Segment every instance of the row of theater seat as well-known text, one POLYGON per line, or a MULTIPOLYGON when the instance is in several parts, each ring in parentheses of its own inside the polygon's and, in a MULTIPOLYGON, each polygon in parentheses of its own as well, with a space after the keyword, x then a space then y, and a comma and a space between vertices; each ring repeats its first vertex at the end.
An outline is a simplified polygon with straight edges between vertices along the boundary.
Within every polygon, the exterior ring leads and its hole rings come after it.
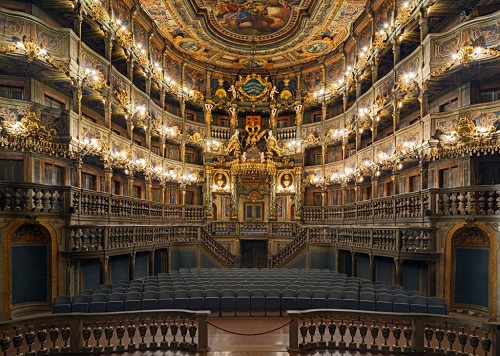
POLYGON ((256 270, 234 269, 185 269, 167 274, 162 273, 154 277, 146 277, 144 281, 139 280, 118 282, 114 285, 104 284, 94 291, 82 291, 81 295, 72 298, 64 296, 56 298, 53 309, 55 313, 74 312, 97 312, 131 310, 173 309, 210 310, 214 312, 281 312, 293 309, 329 308, 340 309, 348 309, 404 313, 408 312, 445 314, 446 310, 443 298, 428 298, 415 291, 406 292, 401 286, 392 286, 379 282, 367 282, 328 270, 298 270, 274 269, 256 270))

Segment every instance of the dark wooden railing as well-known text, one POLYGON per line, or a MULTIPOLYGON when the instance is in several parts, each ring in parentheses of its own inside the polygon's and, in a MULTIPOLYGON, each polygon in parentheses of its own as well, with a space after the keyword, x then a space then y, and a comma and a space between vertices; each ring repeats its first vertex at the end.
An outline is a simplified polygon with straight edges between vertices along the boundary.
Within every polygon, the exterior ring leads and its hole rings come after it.
POLYGON ((66 214, 71 214, 81 216, 100 216, 120 218, 180 220, 200 221, 204 219, 204 208, 200 205, 184 205, 166 204, 108 193, 68 187, 51 186, 31 183, 0 183, 0 211, 13 213, 20 212, 32 212, 66 214))
POLYGON ((234 255, 212 237, 204 226, 201 230, 201 240, 204 246, 217 256, 219 260, 227 267, 233 267, 235 262, 236 256, 234 255))
POLYGON ((277 237, 294 237, 297 229, 297 224, 293 222, 212 222, 210 225, 210 231, 213 236, 254 236, 277 237))
POLYGON ((313 352, 317 350, 344 350, 375 353, 428 355, 432 354, 465 355, 498 355, 498 344, 500 337, 499 323, 488 323, 470 319, 443 315, 417 314, 405 314, 342 310, 308 310, 304 311, 287 311, 290 319, 289 330, 289 352, 313 352))
POLYGON ((475 216, 496 215, 500 214, 500 185, 484 185, 480 186, 473 186, 450 188, 434 188, 412 193, 380 198, 353 203, 326 207, 312 206, 304 206, 303 211, 303 221, 314 223, 329 223, 350 225, 357 224, 376 223, 384 220, 396 223, 403 223, 407 221, 425 221, 428 217, 447 216, 475 216))
POLYGON ((296 238, 292 241, 280 251, 272 256, 273 267, 281 267, 303 247, 307 244, 321 245, 322 244, 336 246, 342 249, 361 248, 382 252, 430 253, 435 251, 432 228, 410 227, 404 227, 400 228, 392 227, 358 227, 336 226, 304 226, 302 230, 297 234, 296 238))
POLYGON ((3 334, 0 338, 0 348, 4 355, 23 355, 69 354, 74 355, 80 353, 92 354, 117 353, 153 350, 181 350, 195 352, 204 352, 208 350, 208 342, 207 319, 210 311, 201 311, 195 312, 184 310, 156 310, 151 311, 87 314, 58 314, 47 316, 25 318, 0 323, 0 328, 3 334))

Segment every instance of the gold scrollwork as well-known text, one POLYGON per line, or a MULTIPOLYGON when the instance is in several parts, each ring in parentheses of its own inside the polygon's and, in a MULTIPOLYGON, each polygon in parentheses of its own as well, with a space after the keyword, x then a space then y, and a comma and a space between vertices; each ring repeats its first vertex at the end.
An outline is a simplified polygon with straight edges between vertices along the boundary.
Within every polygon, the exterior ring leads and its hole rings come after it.
POLYGON ((241 75, 238 81, 236 81, 235 85, 238 95, 252 102, 262 102, 270 92, 272 90, 273 86, 271 82, 269 82, 267 77, 263 78, 255 73, 247 75, 244 79, 241 75), (250 90, 246 85, 251 83, 250 82, 255 83, 250 90))

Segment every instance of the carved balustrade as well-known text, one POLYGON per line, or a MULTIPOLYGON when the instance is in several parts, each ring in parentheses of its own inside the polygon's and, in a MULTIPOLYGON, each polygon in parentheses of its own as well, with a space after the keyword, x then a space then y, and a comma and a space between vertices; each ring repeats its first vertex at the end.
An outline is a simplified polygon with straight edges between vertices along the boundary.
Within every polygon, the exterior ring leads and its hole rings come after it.
POLYGON ((379 313, 363 311, 331 310, 308 310, 304 311, 287 311, 290 319, 289 330, 289 352, 313 352, 317 350, 344 350, 375 353, 409 354, 487 355, 496 355, 499 347, 494 343, 498 338, 498 328, 496 324, 442 315, 417 314, 379 313))
POLYGON ((69 210, 65 204, 69 203, 68 196, 69 188, 63 187, 40 185, 42 184, 14 184, 0 183, 0 211, 5 212, 30 212, 53 213, 61 213, 69 210))
POLYGON ((286 128, 278 129, 277 132, 277 139, 280 140, 294 140, 296 137, 296 131, 295 127, 291 128, 286 128))
POLYGON ((294 237, 296 233, 297 224, 293 222, 212 222, 208 228, 213 236, 258 236, 281 237, 294 237))
POLYGON ((233 267, 235 260, 235 256, 223 246, 214 239, 208 232, 205 228, 201 228, 201 238, 204 244, 204 246, 217 256, 221 262, 222 262, 228 267, 233 267))
POLYGON ((124 248, 138 246, 148 246, 178 242, 197 242, 200 226, 190 226, 126 225, 100 226, 80 226, 74 225, 68 228, 66 251, 90 251, 95 250, 124 248))
POLYGON ((435 205, 436 215, 452 216, 485 215, 496 215, 500 214, 500 185, 486 185, 482 186, 460 187, 435 190, 431 190, 431 204, 435 205))
POLYGON ((307 242, 309 238, 308 229, 303 229, 298 232, 294 240, 293 240, 281 250, 277 253, 272 256, 272 261, 273 267, 279 267, 287 261, 291 257, 295 255, 307 242))
POLYGON ((3 333, 0 342, 2 352, 6 355, 30 355, 63 354, 74 355, 79 353, 94 354, 153 351, 158 350, 177 350, 195 352, 207 351, 208 345, 207 318, 210 312, 206 311, 191 312, 184 310, 157 310, 149 311, 89 314, 61 314, 46 316, 25 318, 7 322, 0 322, 0 327, 3 333))
POLYGON ((74 214, 81 216, 107 217, 143 219, 143 218, 173 220, 193 220, 200 221, 204 219, 204 208, 200 205, 191 205, 187 206, 166 204, 107 193, 70 187, 52 186, 30 183, 0 183, 0 211, 8 213, 57 213, 58 217, 61 213, 74 214))
POLYGON ((211 130, 211 134, 212 138, 222 140, 229 140, 231 137, 231 132, 229 128, 219 127, 212 127, 211 130))
POLYGON ((351 224, 367 222, 376 222, 380 220, 390 220, 394 222, 403 222, 413 219, 424 221, 427 217, 446 216, 476 216, 476 217, 500 214, 500 185, 482 185, 480 186, 472 186, 451 188, 427 189, 422 191, 369 200, 360 202, 328 207, 309 206, 303 207, 303 219, 304 223, 329 222, 343 224, 351 224))
POLYGON ((369 249, 375 252, 394 252, 417 253, 430 253, 435 252, 435 248, 433 244, 433 228, 411 227, 400 228, 394 227, 368 227, 362 228, 358 227, 328 226, 317 227, 309 226, 304 226, 295 239, 273 256, 273 267, 280 267, 298 252, 302 246, 310 243, 315 245, 322 244, 334 246, 344 250, 359 249, 365 250, 369 249))

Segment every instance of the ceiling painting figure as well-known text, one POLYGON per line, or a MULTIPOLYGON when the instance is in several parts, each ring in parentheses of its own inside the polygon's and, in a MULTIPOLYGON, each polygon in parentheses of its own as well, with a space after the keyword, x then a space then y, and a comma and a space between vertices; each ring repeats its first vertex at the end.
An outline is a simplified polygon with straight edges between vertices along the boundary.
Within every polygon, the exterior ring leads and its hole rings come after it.
POLYGON ((224 28, 238 34, 253 36, 257 36, 274 32, 286 26, 291 14, 291 3, 298 1, 274 0, 267 0, 255 1, 251 0, 237 1, 224 1, 217 1, 214 7, 214 12, 219 23, 224 28))

